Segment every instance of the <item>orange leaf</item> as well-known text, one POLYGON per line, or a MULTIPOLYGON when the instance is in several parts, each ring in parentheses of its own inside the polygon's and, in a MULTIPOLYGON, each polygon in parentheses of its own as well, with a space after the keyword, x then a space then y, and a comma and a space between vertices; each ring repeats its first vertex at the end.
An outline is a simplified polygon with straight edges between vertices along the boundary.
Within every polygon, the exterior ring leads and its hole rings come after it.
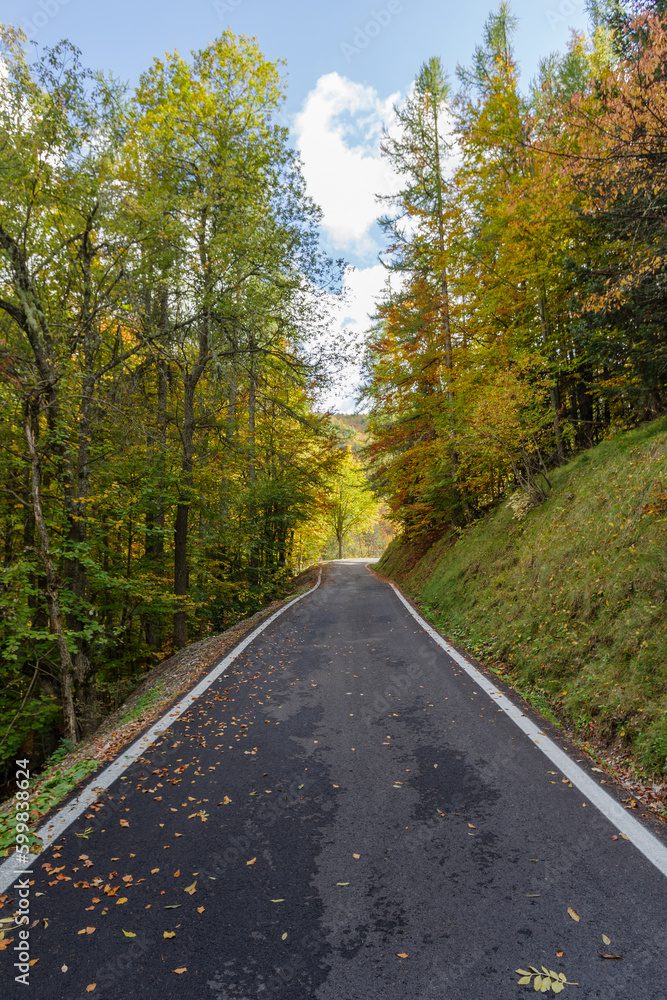
POLYGON ((254 858, 246 862, 246 865, 249 866, 254 865, 257 859, 255 856, 254 858))
POLYGON ((94 991, 96 988, 96 983, 92 983, 86 987, 86 992, 90 993, 94 991))
POLYGON ((397 957, 398 957, 402 959, 406 959, 409 957, 408 953, 397 953, 397 957))
POLYGON ((183 967, 174 970, 173 969, 174 973, 179 974, 179 975, 184 973, 187 971, 187 967, 183 967))
POLYGON ((116 905, 120 905, 125 903, 128 901, 127 897, 121 897, 116 901, 116 905))
POLYGON ((129 827, 129 821, 126 819, 121 819, 120 822, 120 826, 123 827, 129 827))

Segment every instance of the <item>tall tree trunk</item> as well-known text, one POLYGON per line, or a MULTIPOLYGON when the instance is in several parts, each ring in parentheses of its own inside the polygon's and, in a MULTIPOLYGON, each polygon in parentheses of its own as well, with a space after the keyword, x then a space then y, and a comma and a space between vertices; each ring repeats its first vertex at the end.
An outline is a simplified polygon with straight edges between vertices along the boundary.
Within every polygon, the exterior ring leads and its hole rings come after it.
MULTIPOLYGON (((65 500, 68 517, 68 539, 74 552, 78 553, 84 548, 88 538, 88 500, 90 489, 90 454, 94 397, 96 382, 95 362, 101 343, 101 334, 96 327, 91 270, 98 249, 92 243, 91 235, 96 213, 96 206, 88 217, 79 252, 82 270, 83 294, 81 322, 83 345, 82 356, 84 368, 78 426, 78 444, 75 473, 72 478, 73 492, 65 500)), ((70 632, 76 633, 76 649, 73 659, 75 683, 75 708, 82 735, 87 736, 95 730, 98 722, 97 696, 95 670, 89 642, 81 634, 86 627, 85 608, 90 598, 88 574, 83 560, 76 555, 66 559, 65 572, 76 601, 75 609, 66 616, 70 632)))
POLYGON ((194 463, 195 400, 197 387, 209 361, 210 355, 211 320, 210 301, 209 297, 212 293, 212 281, 207 246, 208 211, 205 206, 200 212, 199 257, 204 286, 203 291, 202 317, 199 328, 198 357, 191 371, 184 370, 183 426, 181 434, 182 444, 182 475, 176 512, 174 536, 174 594, 179 602, 174 614, 173 631, 174 645, 180 649, 187 645, 187 613, 185 602, 189 587, 189 572, 187 552, 189 512, 192 499, 194 483, 194 463))
MULTIPOLYGON (((156 467, 155 498, 150 514, 150 538, 147 553, 152 570, 158 574, 161 570, 164 558, 165 503, 166 471, 168 387, 167 363, 160 357, 157 362, 157 405, 155 438, 153 444, 154 459, 156 467)), ((146 636, 148 644, 154 651, 160 651, 162 646, 162 622, 151 615, 146 622, 146 636)), ((168 291, 163 288, 160 301, 160 328, 162 333, 166 334, 168 323, 168 291)))
MULTIPOLYGON (((556 444, 556 453, 559 463, 564 462, 564 453, 562 431, 560 420, 560 397, 557 379, 552 375, 550 381, 550 397, 554 432, 556 444)), ((548 313, 545 290, 541 289, 538 295, 538 303, 542 332, 543 343, 549 352, 550 364, 554 363, 551 325, 548 313)))
POLYGON ((64 617, 60 604, 58 583, 52 560, 50 542, 41 504, 41 479, 39 461, 36 450, 29 412, 25 421, 25 433, 31 461, 31 490, 32 504, 39 540, 39 555, 45 572, 46 582, 46 596, 49 614, 50 630, 55 638, 60 660, 60 683, 65 737, 75 743, 77 740, 77 727, 72 694, 72 681, 74 670, 65 632, 64 617))
POLYGON ((187 595, 189 586, 189 571, 187 553, 189 513, 194 483, 193 473, 194 411, 194 399, 196 384, 192 374, 185 379, 183 427, 182 432, 182 475, 176 511, 174 538, 174 595, 181 600, 174 615, 174 643, 177 649, 183 648, 187 642, 187 612, 184 599, 187 595))

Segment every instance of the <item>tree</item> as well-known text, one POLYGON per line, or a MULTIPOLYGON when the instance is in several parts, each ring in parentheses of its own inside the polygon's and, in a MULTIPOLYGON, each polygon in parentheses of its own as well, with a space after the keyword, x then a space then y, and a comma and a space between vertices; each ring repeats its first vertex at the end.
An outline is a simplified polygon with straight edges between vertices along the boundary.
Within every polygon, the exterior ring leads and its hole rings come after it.
POLYGON ((337 542, 339 559, 343 558, 345 542, 351 531, 364 531, 372 528, 379 518, 379 506, 368 485, 361 464, 351 454, 347 453, 339 471, 335 475, 332 485, 329 518, 329 523, 337 542))

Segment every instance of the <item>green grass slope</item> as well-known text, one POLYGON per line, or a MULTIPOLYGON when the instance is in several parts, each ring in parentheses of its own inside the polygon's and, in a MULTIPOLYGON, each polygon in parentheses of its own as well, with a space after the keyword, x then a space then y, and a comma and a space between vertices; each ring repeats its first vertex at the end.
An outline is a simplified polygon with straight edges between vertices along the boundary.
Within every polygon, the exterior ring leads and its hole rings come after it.
POLYGON ((648 775, 657 777, 667 770, 667 417, 630 432, 617 434, 553 473, 550 499, 518 521, 507 503, 460 536, 446 535, 424 552, 418 545, 393 541, 376 569, 400 583, 442 632, 498 672, 544 713, 573 724, 581 738, 628 752, 648 775))

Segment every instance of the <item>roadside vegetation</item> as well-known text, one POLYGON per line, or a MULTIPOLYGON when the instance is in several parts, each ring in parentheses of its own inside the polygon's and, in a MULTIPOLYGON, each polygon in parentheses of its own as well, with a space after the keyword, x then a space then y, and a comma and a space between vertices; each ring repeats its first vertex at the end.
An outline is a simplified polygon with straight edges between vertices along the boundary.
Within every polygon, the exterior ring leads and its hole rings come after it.
POLYGON ((548 717, 570 723, 581 740, 633 757, 639 769, 656 781, 667 774, 667 418, 661 418, 634 431, 617 434, 552 473, 552 492, 541 506, 521 511, 510 497, 494 511, 464 531, 449 530, 437 541, 392 542, 376 570, 400 583, 442 632, 508 681, 548 717))

